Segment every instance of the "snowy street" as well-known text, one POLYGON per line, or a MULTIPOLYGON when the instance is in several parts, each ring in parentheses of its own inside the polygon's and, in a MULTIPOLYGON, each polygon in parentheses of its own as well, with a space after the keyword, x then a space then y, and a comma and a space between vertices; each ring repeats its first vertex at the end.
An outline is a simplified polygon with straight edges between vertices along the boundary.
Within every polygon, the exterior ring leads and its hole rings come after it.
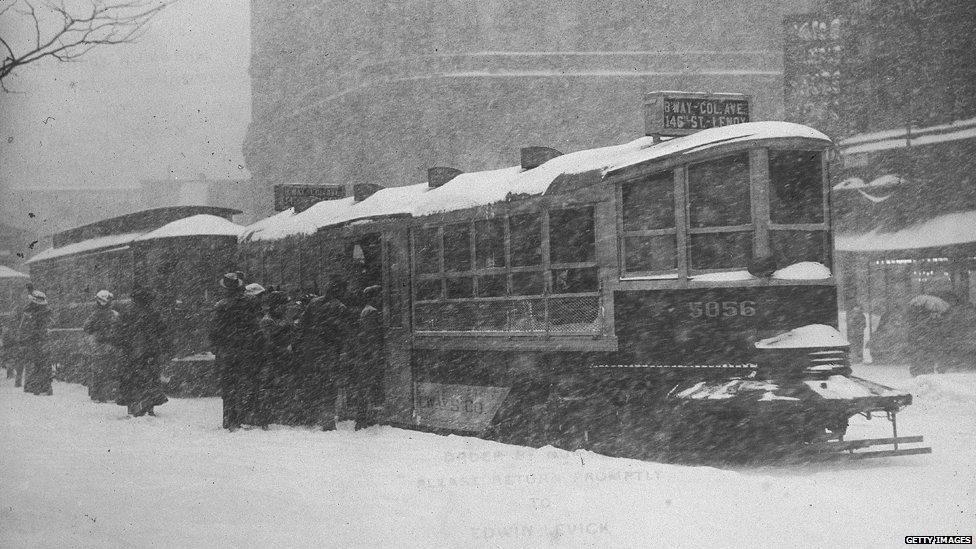
MULTIPOLYGON (((906 367, 859 366, 854 374, 912 392, 916 403, 899 415, 899 435, 923 434, 934 454, 817 465, 724 469, 657 464, 547 448, 536 450, 463 437, 446 437, 386 427, 328 432, 286 427, 229 433, 220 429, 220 399, 172 399, 153 416, 127 420, 124 407, 91 402, 81 385, 55 383, 54 397, 36 397, 14 389, 12 379, 0 378, 0 547, 575 547, 902 547, 906 535, 974 535, 976 523, 976 372, 911 378, 906 367)), ((889 423, 879 418, 852 424, 848 438, 886 435, 889 423)))

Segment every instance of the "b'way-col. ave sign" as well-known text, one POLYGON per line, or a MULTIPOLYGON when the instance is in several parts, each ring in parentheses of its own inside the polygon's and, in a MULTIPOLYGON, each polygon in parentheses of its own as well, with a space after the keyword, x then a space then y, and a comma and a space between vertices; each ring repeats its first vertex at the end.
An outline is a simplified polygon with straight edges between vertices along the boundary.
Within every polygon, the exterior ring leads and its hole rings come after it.
POLYGON ((716 94, 684 92, 651 92, 644 95, 645 134, 656 136, 678 136, 687 135, 700 130, 734 124, 750 122, 750 97, 743 94, 721 93, 716 94))

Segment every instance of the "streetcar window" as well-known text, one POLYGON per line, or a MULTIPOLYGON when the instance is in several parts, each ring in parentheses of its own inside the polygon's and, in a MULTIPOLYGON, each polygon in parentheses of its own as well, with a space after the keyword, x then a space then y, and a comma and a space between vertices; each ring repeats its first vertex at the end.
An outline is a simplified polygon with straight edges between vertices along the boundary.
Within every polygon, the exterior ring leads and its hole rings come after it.
POLYGON ((542 259, 541 214, 522 214, 520 215, 512 215, 509 220, 510 224, 510 245, 511 261, 513 266, 528 266, 541 265, 542 259))
POLYGON ((446 297, 449 299, 463 299, 473 297, 473 281, 471 277, 453 277, 446 279, 446 297))
POLYGON ((415 231, 416 269, 418 273, 435 273, 440 272, 440 241, 438 228, 434 227, 432 228, 420 228, 415 231))
POLYGON ((674 195, 674 175, 671 171, 653 175, 645 180, 622 184, 623 230, 628 231, 636 231, 673 228, 675 224, 674 211, 675 206, 674 195))
POLYGON ((689 166, 687 174, 690 226, 694 228, 743 225, 751 223, 750 181, 748 153, 744 153, 689 166))
POLYGON ((543 272, 516 272, 512 274, 512 295, 542 295, 544 292, 543 272))
POLYGON ((493 219, 475 221, 475 234, 476 268, 481 269, 505 267, 504 219, 493 219))
POLYGON ((441 279, 422 279, 417 281, 415 286, 416 290, 416 299, 421 301, 441 299, 441 279))
POLYGON ((467 271, 471 270, 470 236, 470 225, 465 223, 445 226, 444 231, 444 267, 445 271, 467 271))
POLYGON ((775 230, 770 232, 770 243, 778 267, 783 267, 804 261, 818 262, 830 268, 829 257, 829 241, 826 231, 797 231, 775 230))
POLYGON ((507 275, 501 274, 494 275, 478 276, 477 297, 504 297, 507 293, 507 275))
POLYGON ((785 151, 769 150, 770 201, 770 217, 772 222, 783 224, 810 223, 824 222, 823 188, 821 152, 812 151, 785 151))
POLYGON ((690 267, 697 270, 714 269, 745 268, 751 255, 753 232, 728 232, 724 233, 693 234, 689 236, 690 267))
POLYGON ((556 269, 552 270, 552 277, 553 293, 557 294, 574 293, 594 292, 598 290, 597 274, 597 270, 594 266, 590 268, 562 269, 556 269))
POLYGON ((550 258, 551 263, 578 263, 595 261, 594 207, 585 207, 562 210, 554 210, 550 212, 549 232, 550 258))
POLYGON ((624 240, 626 270, 631 272, 644 271, 657 271, 672 270, 677 268, 677 260, 675 236, 672 234, 652 236, 627 236, 624 240))

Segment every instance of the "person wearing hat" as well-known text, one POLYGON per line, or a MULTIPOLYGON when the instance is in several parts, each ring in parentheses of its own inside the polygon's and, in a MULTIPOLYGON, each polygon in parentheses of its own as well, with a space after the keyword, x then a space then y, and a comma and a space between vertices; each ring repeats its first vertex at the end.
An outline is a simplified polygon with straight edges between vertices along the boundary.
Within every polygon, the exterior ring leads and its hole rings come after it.
POLYGON ((115 295, 104 289, 97 292, 95 296, 96 309, 85 321, 83 327, 84 332, 90 336, 91 351, 89 365, 88 393, 90 398, 97 402, 104 402, 113 401, 116 395, 118 352, 115 346, 115 337, 120 315, 111 307, 115 295))
POLYGON ((381 286, 368 286, 362 291, 365 304, 358 317, 357 329, 351 351, 354 366, 352 374, 353 386, 353 402, 356 411, 355 426, 356 430, 376 424, 376 409, 384 399, 383 380, 385 360, 382 316, 379 310, 381 293, 381 286))
POLYGON ((286 316, 288 306, 291 300, 285 292, 272 290, 265 294, 266 312, 259 324, 264 337, 264 362, 259 393, 261 402, 260 410, 264 424, 270 423, 295 424, 298 412, 295 408, 293 397, 298 388, 297 370, 291 349, 291 343, 295 325, 286 316))
POLYGON ((154 407, 163 404, 169 400, 164 394, 160 380, 160 360, 169 349, 168 330, 160 315, 153 307, 154 295, 148 288, 138 287, 131 292, 132 307, 120 315, 117 341, 121 347, 123 359, 120 369, 118 394, 115 403, 126 407, 131 416, 155 415, 154 407))
POLYGON ((219 284, 224 290, 226 296, 216 304, 210 321, 209 334, 220 378, 221 393, 223 404, 222 427, 233 432, 249 421, 261 421, 257 412, 257 388, 262 362, 262 335, 258 324, 261 314, 260 304, 257 298, 246 293, 242 273, 230 272, 221 277, 219 284))
POLYGON ((299 398, 300 406, 304 413, 303 423, 320 426, 324 430, 334 430, 337 416, 336 402, 338 390, 345 387, 347 369, 343 361, 343 346, 352 329, 355 320, 354 313, 340 300, 345 297, 346 283, 343 279, 333 278, 322 295, 311 300, 297 323, 297 342, 303 372, 299 398))
POLYGON ((46 295, 42 291, 28 287, 28 301, 21 316, 18 333, 19 337, 18 341, 24 352, 24 357, 29 365, 23 385, 25 392, 32 393, 36 395, 53 395, 52 383, 53 377, 45 346, 47 335, 47 327, 50 321, 51 315, 46 295))

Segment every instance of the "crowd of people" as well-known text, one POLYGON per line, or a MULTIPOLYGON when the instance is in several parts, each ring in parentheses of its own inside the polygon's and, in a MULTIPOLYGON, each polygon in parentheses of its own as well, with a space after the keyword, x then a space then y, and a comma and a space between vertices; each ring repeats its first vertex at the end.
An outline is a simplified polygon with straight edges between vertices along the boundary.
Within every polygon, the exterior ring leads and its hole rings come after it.
MULTIPOLYGON (((223 400, 222 427, 231 431, 245 426, 266 427, 271 424, 306 425, 331 430, 339 420, 353 419, 358 430, 378 422, 378 411, 383 402, 383 336, 379 303, 381 288, 373 285, 362 290, 363 308, 350 306, 345 281, 333 278, 321 296, 308 295, 296 302, 283 291, 246 283, 243 273, 232 271, 218 280, 225 296, 214 305, 208 331, 223 400)), ((149 289, 138 287, 130 293, 131 303, 123 306, 108 289, 95 294, 95 309, 82 326, 90 341, 88 388, 92 400, 125 406, 131 416, 155 415, 155 407, 167 402, 160 380, 162 365, 170 356, 170 331, 153 305, 154 295, 149 289)), ((5 334, 4 343, 9 375, 27 392, 39 395, 52 395, 52 371, 45 344, 51 313, 44 293, 29 286, 27 301, 16 327, 5 334)))

